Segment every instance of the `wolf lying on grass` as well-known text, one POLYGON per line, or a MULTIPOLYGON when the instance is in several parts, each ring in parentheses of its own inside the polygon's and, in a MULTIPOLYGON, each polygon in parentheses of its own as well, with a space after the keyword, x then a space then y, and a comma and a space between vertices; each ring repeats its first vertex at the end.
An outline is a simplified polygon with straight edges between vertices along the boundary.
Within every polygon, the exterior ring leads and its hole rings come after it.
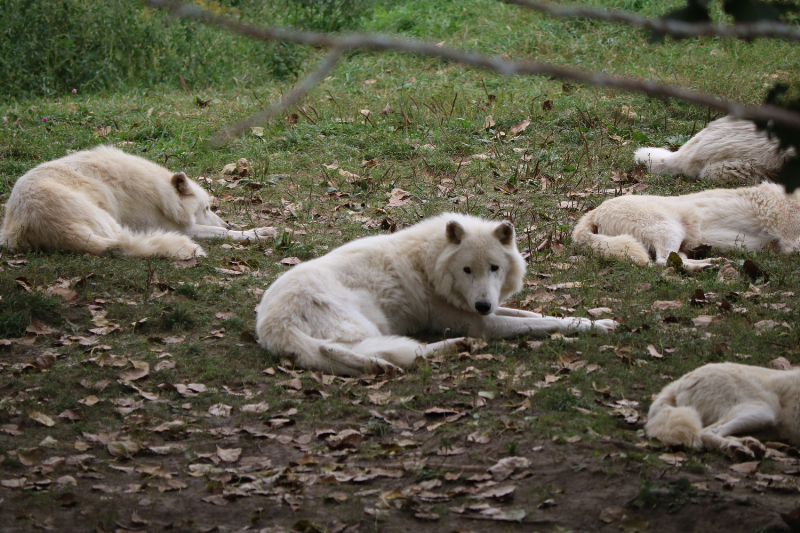
POLYGON ((794 150, 780 151, 777 139, 768 137, 765 132, 757 130, 753 122, 728 116, 711 122, 675 152, 660 148, 648 147, 639 149, 635 152, 634 159, 636 163, 645 164, 652 173, 659 174, 683 175, 694 178, 714 180, 725 180, 740 184, 754 184, 774 177, 788 158, 794 155, 794 150))
POLYGON ((788 253, 800 250, 800 190, 788 195, 782 186, 771 183, 765 183, 755 187, 732 189, 714 189, 692 194, 674 197, 639 195, 622 196, 607 200, 580 219, 573 232, 573 239, 578 244, 586 246, 605 256, 626 259, 641 264, 650 264, 650 252, 654 253, 656 264, 664 266, 671 252, 678 252, 687 270, 696 270, 710 267, 718 258, 698 260, 688 259, 685 253, 705 244, 723 250, 741 247, 753 250, 769 244, 781 252, 788 253))
POLYGON ((278 278, 265 293, 258 309, 256 328, 260 345, 276 354, 290 356, 300 367, 343 375, 355 375, 408 367, 419 357, 428 357, 436 353, 454 352, 469 341, 465 338, 451 339, 427 345, 402 335, 427 330, 441 333, 447 331, 470 336, 503 337, 594 329, 605 332, 617 326, 613 320, 592 321, 582 318, 553 318, 526 311, 500 307, 500 303, 521 289, 526 265, 516 246, 514 226, 510 223, 491 221, 459 214, 443 214, 396 233, 359 239, 336 249, 326 255, 295 267, 278 278))
POLYGON ((100 254, 115 248, 127 255, 143 257, 160 255, 183 259, 204 255, 202 248, 190 239, 228 238, 237 241, 275 236, 272 228, 236 232, 210 209, 210 198, 202 188, 183 173, 174 173, 141 157, 130 155, 110 146, 98 146, 92 150, 82 151, 39 165, 18 179, 7 202, 0 240, 1 244, 12 250, 23 250, 31 248, 53 249, 100 254))
POLYGON ((646 427, 647 434, 669 445, 682 445, 700 449, 720 450, 741 459, 763 456, 766 450, 759 440, 749 436, 741 437, 733 436, 759 434, 768 438, 784 440, 794 445, 800 445, 800 369, 785 371, 732 363, 706 364, 687 374, 664 388, 651 406, 646 427))

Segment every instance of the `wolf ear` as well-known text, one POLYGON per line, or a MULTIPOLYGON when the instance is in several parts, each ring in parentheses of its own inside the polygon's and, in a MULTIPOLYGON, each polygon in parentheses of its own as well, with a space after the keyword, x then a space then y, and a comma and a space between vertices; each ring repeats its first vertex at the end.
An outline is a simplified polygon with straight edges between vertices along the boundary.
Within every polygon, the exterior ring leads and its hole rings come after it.
POLYGON ((175 188, 179 195, 186 196, 191 194, 191 190, 188 183, 188 179, 185 173, 181 172, 173 175, 171 179, 171 185, 175 188))
POLYGON ((446 228, 446 232, 447 238, 449 242, 456 245, 460 244, 464 236, 465 232, 464 228, 456 221, 448 221, 446 228))
POLYGON ((515 236, 515 232, 514 227, 511 222, 507 221, 502 221, 498 226, 493 232, 496 238, 497 237, 501 244, 506 245, 511 244, 514 240, 515 236))

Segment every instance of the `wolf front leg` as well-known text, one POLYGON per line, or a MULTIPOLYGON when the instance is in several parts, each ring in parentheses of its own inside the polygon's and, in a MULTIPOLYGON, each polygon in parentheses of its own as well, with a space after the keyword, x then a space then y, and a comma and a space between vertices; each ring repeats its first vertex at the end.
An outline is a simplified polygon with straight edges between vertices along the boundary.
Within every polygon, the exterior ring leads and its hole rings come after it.
POLYGON ((558 332, 563 333, 571 333, 593 329, 605 333, 615 329, 618 324, 612 320, 604 319, 595 321, 583 318, 540 317, 536 318, 496 315, 483 317, 485 335, 489 337, 502 338, 526 335, 536 335, 540 336, 558 332))
POLYGON ((225 228, 215 226, 195 225, 190 232, 190 235, 195 238, 204 240, 216 238, 229 238, 235 242, 240 242, 247 239, 256 240, 267 240, 275 238, 276 234, 276 230, 271 227, 259 228, 243 231, 230 230, 225 228))
POLYGON ((516 317, 539 318, 544 317, 541 314, 529 311, 502 307, 498 307, 495 313, 497 316, 516 317))
POLYGON ((494 313, 483 316, 476 313, 467 312, 448 304, 439 304, 430 310, 430 328, 436 330, 448 330, 472 337, 504 338, 527 335, 542 336, 557 332, 568 333, 593 329, 603 332, 614 330, 618 324, 612 320, 591 320, 583 318, 568 318, 546 317, 530 312, 501 307, 494 313))

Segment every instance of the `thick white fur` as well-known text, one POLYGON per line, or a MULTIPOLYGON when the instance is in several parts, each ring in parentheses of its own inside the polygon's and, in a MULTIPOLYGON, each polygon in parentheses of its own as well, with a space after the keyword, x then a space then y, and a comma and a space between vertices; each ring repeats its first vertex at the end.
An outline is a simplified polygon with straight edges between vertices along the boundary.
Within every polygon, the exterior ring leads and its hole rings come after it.
POLYGON ((706 364, 687 374, 664 388, 651 406, 646 427, 647 434, 669 445, 682 445, 700 449, 717 449, 741 458, 763 455, 764 447, 756 438, 733 436, 758 434, 787 441, 800 446, 800 370, 785 371, 732 363, 706 364))
POLYGON ((101 254, 110 249, 118 249, 127 255, 144 257, 157 255, 184 258, 206 254, 191 238, 229 237, 235 241, 271 235, 272 229, 234 231, 210 209, 210 197, 201 187, 182 173, 174 173, 152 162, 108 146, 99 146, 91 150, 82 151, 35 167, 16 181, 6 207, 0 239, 0 243, 12 250, 23 250, 31 248, 55 249, 101 254))
POLYGON ((753 122, 728 116, 711 122, 703 129, 675 152, 660 148, 642 148, 635 151, 634 159, 636 163, 645 164, 652 173, 659 174, 684 175, 689 177, 713 180, 730 180, 741 184, 756 183, 769 179, 774 176, 783 165, 786 159, 795 154, 794 150, 779 151, 777 139, 770 139, 763 131, 759 132, 753 122))
POLYGON ((510 223, 491 221, 459 214, 444 214, 395 233, 359 239, 334 250, 326 255, 295 267, 278 278, 265 293, 258 309, 256 328, 260 345, 274 353, 291 357, 298 365, 309 369, 345 375, 357 375, 411 365, 417 357, 427 357, 436 352, 454 351, 468 339, 451 339, 426 346, 411 338, 399 336, 425 330, 440 332, 448 331, 471 336, 504 337, 595 329, 606 332, 616 326, 615 321, 544 317, 535 313, 500 307, 500 303, 522 288, 525 264, 517 249, 514 228, 510 223))
POLYGON ((655 256, 655 264, 664 265, 671 251, 679 253, 687 269, 695 270, 709 267, 717 259, 689 260, 685 253, 703 244, 724 250, 735 248, 759 249, 769 242, 785 254, 800 250, 800 193, 787 194, 782 186, 771 183, 764 183, 758 186, 733 189, 714 189, 692 194, 674 197, 639 195, 626 195, 607 200, 580 219, 573 232, 574 241, 607 256, 630 260, 640 264, 649 264, 651 251, 655 256))

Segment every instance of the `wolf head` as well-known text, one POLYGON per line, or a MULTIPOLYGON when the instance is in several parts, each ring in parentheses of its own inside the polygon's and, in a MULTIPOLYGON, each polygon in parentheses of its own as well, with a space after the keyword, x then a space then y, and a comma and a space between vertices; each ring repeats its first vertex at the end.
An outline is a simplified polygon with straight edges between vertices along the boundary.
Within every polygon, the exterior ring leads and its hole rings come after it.
POLYGON ((173 175, 171 179, 171 183, 181 200, 183 205, 187 212, 193 216, 195 225, 215 226, 230 229, 228 224, 211 210, 210 198, 207 192, 195 182, 187 177, 182 171, 173 175))
POLYGON ((434 283, 437 294, 453 305, 466 311, 483 315, 493 313, 505 299, 521 289, 525 268, 525 264, 516 246, 514 226, 509 222, 493 222, 465 216, 455 216, 446 223, 444 249, 436 262, 434 283))

